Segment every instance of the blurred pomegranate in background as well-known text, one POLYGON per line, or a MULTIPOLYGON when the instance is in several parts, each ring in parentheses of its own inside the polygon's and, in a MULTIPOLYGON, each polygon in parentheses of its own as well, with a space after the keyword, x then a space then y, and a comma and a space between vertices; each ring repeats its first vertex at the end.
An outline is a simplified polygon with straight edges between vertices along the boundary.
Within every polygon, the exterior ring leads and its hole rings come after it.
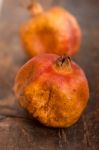
POLYGON ((70 55, 74 55, 79 49, 81 41, 81 33, 80 28, 75 17, 70 13, 64 9, 60 7, 53 7, 46 11, 43 11, 43 9, 40 4, 36 3, 35 3, 31 5, 30 4, 28 8, 32 15, 33 15, 30 20, 25 23, 25 24, 21 26, 20 32, 21 40, 23 44, 25 50, 27 54, 31 57, 32 57, 39 54, 46 53, 52 53, 60 55, 66 54, 72 56, 70 55))

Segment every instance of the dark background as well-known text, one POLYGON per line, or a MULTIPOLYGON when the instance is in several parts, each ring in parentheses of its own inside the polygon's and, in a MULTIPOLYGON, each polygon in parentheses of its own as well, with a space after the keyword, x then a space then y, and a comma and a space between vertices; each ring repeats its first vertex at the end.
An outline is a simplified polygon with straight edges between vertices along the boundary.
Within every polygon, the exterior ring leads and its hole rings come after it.
POLYGON ((82 116, 78 122, 71 127, 66 129, 58 129, 48 128, 43 126, 37 122, 29 118, 25 111, 20 108, 16 99, 13 92, 14 79, 17 71, 27 60, 27 59, 22 49, 19 38, 19 26, 29 17, 29 13, 27 11, 25 7, 29 1, 25 0, 3 0, 3 6, 2 11, 0 15, 0 150, 99 150, 99 0, 42 0, 41 2, 46 9, 53 5, 59 5, 64 7, 76 16, 81 27, 83 35, 82 43, 81 48, 79 52, 73 59, 83 68, 85 72, 89 82, 90 92, 90 97, 88 105, 82 116), (24 7, 22 5, 24 1, 24 7))

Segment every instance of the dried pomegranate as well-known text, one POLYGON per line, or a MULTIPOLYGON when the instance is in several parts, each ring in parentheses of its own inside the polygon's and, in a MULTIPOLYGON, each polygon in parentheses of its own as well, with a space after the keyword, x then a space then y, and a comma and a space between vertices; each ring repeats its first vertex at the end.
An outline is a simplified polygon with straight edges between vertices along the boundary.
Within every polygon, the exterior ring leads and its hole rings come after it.
POLYGON ((40 121, 42 123, 47 126, 56 127, 68 127, 75 123, 79 118, 85 107, 88 101, 89 95, 89 90, 87 80, 83 71, 79 66, 72 61, 71 61, 69 57, 64 56, 60 56, 60 57, 54 54, 42 54, 44 55, 40 55, 33 58, 24 65, 19 71, 16 77, 15 86, 15 91, 16 95, 18 98, 22 107, 23 107, 31 113, 33 117, 40 121))
POLYGON ((45 53, 54 53, 60 55, 66 54, 71 56, 72 55, 76 53, 79 49, 81 40, 81 34, 79 26, 74 16, 64 9, 60 7, 54 7, 50 9, 47 11, 43 11, 42 7, 37 3, 35 5, 31 5, 30 4, 29 9, 34 16, 22 26, 20 30, 21 36, 21 40, 24 46, 24 48, 27 53, 30 57, 40 54, 45 53))

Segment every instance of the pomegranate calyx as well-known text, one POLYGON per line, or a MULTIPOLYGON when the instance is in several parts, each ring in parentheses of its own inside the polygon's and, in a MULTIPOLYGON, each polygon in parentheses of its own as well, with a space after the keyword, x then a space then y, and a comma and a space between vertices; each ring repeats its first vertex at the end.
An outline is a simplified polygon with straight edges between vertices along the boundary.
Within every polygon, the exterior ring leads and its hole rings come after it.
POLYGON ((40 14, 44 11, 43 10, 42 6, 38 3, 34 2, 33 4, 33 2, 29 4, 27 8, 30 12, 32 16, 35 16, 40 14))
POLYGON ((65 70, 67 72, 71 72, 72 71, 71 64, 71 58, 69 56, 65 55, 61 56, 57 59, 55 63, 57 65, 55 66, 61 69, 59 70, 65 70))

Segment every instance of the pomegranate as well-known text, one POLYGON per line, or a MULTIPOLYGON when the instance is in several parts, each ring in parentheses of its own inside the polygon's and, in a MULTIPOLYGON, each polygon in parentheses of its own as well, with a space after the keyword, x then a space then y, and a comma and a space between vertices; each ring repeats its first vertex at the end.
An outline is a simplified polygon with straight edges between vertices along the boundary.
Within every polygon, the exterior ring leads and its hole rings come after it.
POLYGON ((81 41, 81 33, 80 28, 75 17, 70 13, 66 10, 60 7, 54 7, 46 11, 43 11, 42 7, 37 3, 33 4, 28 7, 31 12, 32 16, 33 15, 30 20, 25 23, 25 24, 21 26, 20 33, 21 40, 23 44, 25 50, 30 57, 44 53, 52 53, 60 55, 66 54, 72 56, 70 55, 74 55, 79 49, 81 41))
POLYGON ((30 113, 31 113, 33 117, 40 121, 43 124, 47 126, 54 127, 68 127, 75 123, 80 117, 88 101, 89 95, 89 90, 87 80, 84 73, 82 69, 68 57, 64 55, 65 56, 60 56, 53 54, 44 54, 37 56, 28 61, 19 71, 17 74, 15 82, 15 93, 22 107, 26 109, 30 113))

